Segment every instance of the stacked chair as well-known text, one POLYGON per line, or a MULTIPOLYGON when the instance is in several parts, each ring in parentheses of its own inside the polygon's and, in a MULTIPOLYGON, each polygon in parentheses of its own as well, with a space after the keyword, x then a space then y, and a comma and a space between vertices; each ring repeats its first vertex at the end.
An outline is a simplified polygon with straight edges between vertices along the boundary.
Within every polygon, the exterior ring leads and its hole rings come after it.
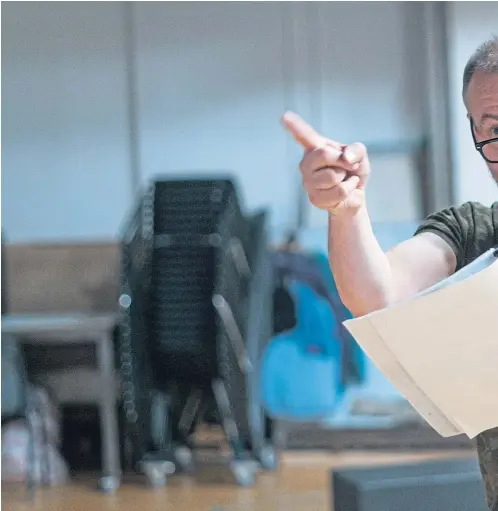
POLYGON ((246 486, 253 485, 257 470, 277 468, 278 458, 272 439, 272 425, 260 403, 259 362, 262 351, 273 335, 273 273, 266 235, 266 218, 263 212, 248 218, 242 213, 234 184, 229 180, 157 180, 144 194, 126 227, 122 244, 122 289, 120 298, 119 359, 123 383, 124 409, 129 459, 133 467, 145 473, 153 485, 164 485, 167 476, 179 467, 186 471, 194 469, 195 447, 190 439, 201 421, 217 422, 222 426, 232 453, 230 467, 237 483, 246 486))

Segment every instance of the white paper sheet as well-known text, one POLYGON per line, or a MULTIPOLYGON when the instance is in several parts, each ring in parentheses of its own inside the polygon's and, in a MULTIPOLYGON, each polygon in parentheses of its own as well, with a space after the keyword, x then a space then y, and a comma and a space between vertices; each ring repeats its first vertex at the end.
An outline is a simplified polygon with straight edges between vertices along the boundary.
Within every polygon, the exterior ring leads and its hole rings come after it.
POLYGON ((451 436, 463 433, 472 438, 482 431, 498 426, 498 260, 490 250, 476 261, 448 279, 410 300, 388 309, 381 310, 363 317, 345 322, 347 328, 374 363, 434 429, 444 436, 451 436))

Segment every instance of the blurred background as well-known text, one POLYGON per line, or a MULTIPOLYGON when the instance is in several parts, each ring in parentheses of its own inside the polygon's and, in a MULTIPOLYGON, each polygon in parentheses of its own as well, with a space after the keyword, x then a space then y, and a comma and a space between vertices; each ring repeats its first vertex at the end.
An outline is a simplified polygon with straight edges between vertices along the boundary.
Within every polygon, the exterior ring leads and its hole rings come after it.
POLYGON ((7 485, 1 496, 6 509, 24 509, 23 482, 36 494, 43 509, 57 505, 107 507, 110 496, 73 489, 80 474, 96 474, 102 488, 125 505, 132 502, 159 508, 165 498, 175 508, 276 509, 279 497, 298 492, 301 497, 286 501, 286 509, 331 509, 328 470, 341 465, 387 463, 452 455, 473 457, 470 443, 463 438, 442 439, 430 430, 371 364, 339 324, 349 315, 340 302, 326 263, 326 215, 307 204, 298 173, 301 151, 279 123, 286 109, 296 111, 321 132, 344 143, 362 141, 369 150, 373 171, 368 198, 375 230, 384 249, 411 236, 420 220, 435 210, 470 199, 490 204, 497 192, 483 162, 472 143, 461 95, 462 69, 477 46, 496 32, 497 2, 2 2, 2 473, 7 485), (207 306, 208 313, 184 344, 203 346, 185 351, 172 330, 190 332, 193 311, 167 308, 182 297, 207 306), (282 367, 289 354, 270 347, 282 337, 310 349, 282 367), (120 473, 145 475, 163 494, 127 484, 120 473), (319 343, 304 326, 320 306, 323 335, 319 343), (190 461, 207 446, 232 464, 201 458, 195 471, 190 461), (183 361, 211 356, 214 369, 206 374, 183 361), (310 386, 328 382, 311 410, 305 406, 310 386), (329 365, 317 367, 312 356, 322 340, 329 365), (251 377, 237 357, 245 350, 252 365, 251 377), (241 433, 234 441, 230 424, 230 408, 241 433), (185 434, 175 431, 186 415, 191 418, 185 434), (207 481, 196 476, 214 463, 207 481), (38 489, 56 483, 68 491, 38 489), (195 286, 199 271, 210 278, 195 286), (164 377, 160 368, 170 367, 172 377, 164 377), (159 356, 158 368, 149 359, 159 356))

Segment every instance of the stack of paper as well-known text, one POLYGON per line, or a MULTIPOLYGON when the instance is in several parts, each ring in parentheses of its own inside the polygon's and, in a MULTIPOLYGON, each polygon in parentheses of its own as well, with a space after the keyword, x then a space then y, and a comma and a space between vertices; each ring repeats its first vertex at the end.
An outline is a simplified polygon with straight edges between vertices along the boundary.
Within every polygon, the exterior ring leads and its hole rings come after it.
POLYGON ((443 436, 452 436, 464 433, 471 438, 484 431, 498 426, 498 260, 495 250, 491 250, 471 264, 451 277, 408 301, 344 323, 347 328, 373 362, 431 426, 443 436))

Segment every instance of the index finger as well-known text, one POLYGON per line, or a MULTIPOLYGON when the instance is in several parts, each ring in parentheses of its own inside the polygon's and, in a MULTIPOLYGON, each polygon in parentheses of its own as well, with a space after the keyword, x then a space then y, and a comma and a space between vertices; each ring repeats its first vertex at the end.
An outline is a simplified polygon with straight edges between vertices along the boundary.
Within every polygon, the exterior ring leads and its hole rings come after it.
POLYGON ((306 122, 298 115, 292 112, 286 112, 283 117, 282 121, 285 127, 295 139, 305 150, 309 151, 326 144, 326 140, 320 135, 306 122))

